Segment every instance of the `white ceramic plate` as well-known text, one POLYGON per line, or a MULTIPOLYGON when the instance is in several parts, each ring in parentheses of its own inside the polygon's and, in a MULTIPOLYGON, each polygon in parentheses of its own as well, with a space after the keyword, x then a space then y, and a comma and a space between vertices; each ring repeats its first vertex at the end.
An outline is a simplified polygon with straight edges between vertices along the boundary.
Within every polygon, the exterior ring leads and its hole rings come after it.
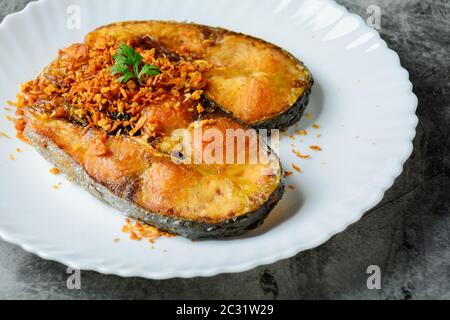
MULTIPOLYGON (((186 20, 213 26, 219 26, 259 37, 283 47, 305 62, 312 72, 316 81, 308 111, 313 118, 303 120, 291 133, 299 128, 308 130, 310 135, 293 140, 284 136, 281 142, 281 156, 285 169, 290 170, 293 161, 305 172, 291 176, 286 183, 296 186, 296 190, 287 190, 285 197, 273 212, 263 227, 238 239, 194 242, 178 237, 158 240, 153 250, 146 241, 134 242, 120 232, 125 219, 115 210, 101 203, 79 187, 58 176, 49 175, 50 166, 34 150, 15 139, 0 138, 0 236, 44 258, 58 261, 73 267, 126 276, 139 276, 158 279, 177 277, 209 276, 226 272, 239 272, 290 257, 301 251, 318 246, 359 219, 363 213, 377 204, 402 170, 402 166, 411 153, 417 119, 415 115, 417 101, 406 71, 401 67, 397 54, 387 48, 385 42, 357 16, 349 14, 343 7, 327 0, 285 0, 281 1, 237 0, 190 0, 186 1, 170 0, 83 0, 45 0, 31 3, 21 12, 8 16, 0 26, 0 106, 5 106, 7 100, 13 100, 20 83, 33 78, 55 57, 58 49, 83 39, 84 35, 95 27, 122 20, 186 20), (80 8, 81 29, 68 29, 67 20, 80 8), (313 154, 310 160, 300 160, 291 151, 292 142, 300 152, 313 154), (323 152, 307 150, 310 145, 321 145, 323 152), (53 190, 52 185, 62 181, 61 190, 53 190), (118 244, 112 241, 117 237, 123 238, 118 244), (314 123, 320 124, 320 129, 311 128, 314 123), (9 160, 10 154, 14 154, 15 160, 9 160), (25 151, 18 154, 16 147, 25 151)), ((1 108, 0 130, 14 136, 13 124, 4 119, 8 112, 1 108)))

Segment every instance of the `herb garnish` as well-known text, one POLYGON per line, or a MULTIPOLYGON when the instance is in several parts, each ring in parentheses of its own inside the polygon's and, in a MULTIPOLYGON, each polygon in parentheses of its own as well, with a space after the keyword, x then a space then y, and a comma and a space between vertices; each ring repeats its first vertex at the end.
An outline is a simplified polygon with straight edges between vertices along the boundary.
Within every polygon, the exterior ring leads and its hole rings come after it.
POLYGON ((121 44, 117 50, 116 54, 112 57, 115 61, 115 65, 111 68, 111 72, 113 76, 119 74, 123 75, 117 79, 118 82, 125 83, 132 79, 136 79, 140 85, 141 84, 141 80, 144 75, 155 76, 161 73, 160 69, 157 66, 145 64, 141 67, 143 58, 135 49, 131 47, 126 44, 121 44))

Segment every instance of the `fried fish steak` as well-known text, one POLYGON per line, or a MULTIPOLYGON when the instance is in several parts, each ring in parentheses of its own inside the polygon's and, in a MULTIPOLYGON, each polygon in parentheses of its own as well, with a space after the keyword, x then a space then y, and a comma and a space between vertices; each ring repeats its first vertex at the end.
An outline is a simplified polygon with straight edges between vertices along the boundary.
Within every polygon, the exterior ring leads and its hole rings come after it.
MULTIPOLYGON (((239 235, 260 225, 282 197, 284 189, 280 162, 274 154, 267 154, 268 160, 267 164, 243 164, 221 165, 195 164, 177 164, 166 154, 160 152, 148 144, 144 144, 136 138, 121 136, 105 136, 103 132, 94 129, 84 132, 84 128, 64 120, 43 120, 29 113, 24 133, 41 155, 62 171, 69 179, 78 183, 92 194, 130 217, 135 218, 165 231, 193 239, 206 238, 221 238, 239 235)), ((213 125, 220 130, 229 127, 228 119, 218 118, 213 125)))
POLYGON ((156 41, 173 52, 184 57, 207 60, 213 66, 207 73, 208 84, 205 90, 205 96, 213 103, 232 115, 238 120, 253 128, 278 129, 284 129, 299 121, 308 103, 311 90, 314 82, 311 74, 304 64, 289 53, 278 47, 265 41, 246 35, 222 29, 188 23, 157 21, 135 21, 118 23, 99 28, 86 36, 85 43, 90 44, 109 36, 120 41, 126 41, 132 38, 145 38, 149 41, 156 41))

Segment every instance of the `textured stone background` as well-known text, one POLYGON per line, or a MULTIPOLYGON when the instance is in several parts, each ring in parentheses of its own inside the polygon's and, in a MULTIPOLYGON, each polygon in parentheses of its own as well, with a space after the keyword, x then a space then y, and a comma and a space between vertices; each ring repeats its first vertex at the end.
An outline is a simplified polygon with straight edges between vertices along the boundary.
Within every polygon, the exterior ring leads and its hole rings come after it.
MULTIPOLYGON (((319 248, 302 253, 290 259, 240 274, 222 275, 214 277, 183 280, 152 281, 140 279, 123 279, 119 277, 102 275, 94 272, 83 272, 81 291, 69 291, 66 287, 66 267, 57 263, 43 260, 13 245, 0 241, 0 298, 53 299, 73 298, 77 299, 140 298, 243 299, 248 298, 277 299, 450 299, 450 272, 449 159, 448 153, 449 139, 450 81, 450 2, 446 0, 338 0, 351 11, 367 18, 366 8, 373 3, 382 8, 382 28, 380 32, 390 47, 399 53, 403 66, 409 70, 415 90, 420 102, 418 112, 420 123, 417 130, 414 153, 406 165, 402 175, 388 192, 382 203, 365 215, 363 219, 319 248), (366 268, 373 264, 381 266, 383 272, 382 291, 369 291, 366 287, 366 268)), ((0 22, 6 14, 22 9, 28 0, 0 0, 0 22)))

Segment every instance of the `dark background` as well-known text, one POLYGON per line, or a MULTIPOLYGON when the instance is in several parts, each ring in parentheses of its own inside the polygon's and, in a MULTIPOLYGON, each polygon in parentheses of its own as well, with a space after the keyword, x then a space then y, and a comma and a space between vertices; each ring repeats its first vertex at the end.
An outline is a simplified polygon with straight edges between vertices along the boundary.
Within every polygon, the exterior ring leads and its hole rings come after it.
MULTIPOLYGON (((82 290, 69 291, 66 286, 66 267, 57 263, 43 260, 13 245, 0 241, 0 298, 51 299, 73 298, 78 299, 138 298, 145 299, 254 299, 450 299, 450 270, 449 159, 448 154, 449 138, 450 82, 450 2, 446 0, 339 0, 338 2, 365 19, 369 16, 366 10, 369 5, 375 4, 381 8, 381 34, 391 48, 399 53, 403 66, 410 72, 415 92, 419 99, 418 116, 420 120, 414 145, 414 152, 401 176, 387 193, 383 202, 365 215, 360 221, 319 248, 301 253, 290 259, 242 273, 222 275, 210 278, 180 279, 153 281, 136 278, 127 279, 90 272, 82 272, 82 290), (379 265, 382 270, 382 290, 369 291, 366 286, 366 270, 369 265, 379 265)), ((22 9, 29 0, 0 0, 0 21, 8 14, 22 9)))

